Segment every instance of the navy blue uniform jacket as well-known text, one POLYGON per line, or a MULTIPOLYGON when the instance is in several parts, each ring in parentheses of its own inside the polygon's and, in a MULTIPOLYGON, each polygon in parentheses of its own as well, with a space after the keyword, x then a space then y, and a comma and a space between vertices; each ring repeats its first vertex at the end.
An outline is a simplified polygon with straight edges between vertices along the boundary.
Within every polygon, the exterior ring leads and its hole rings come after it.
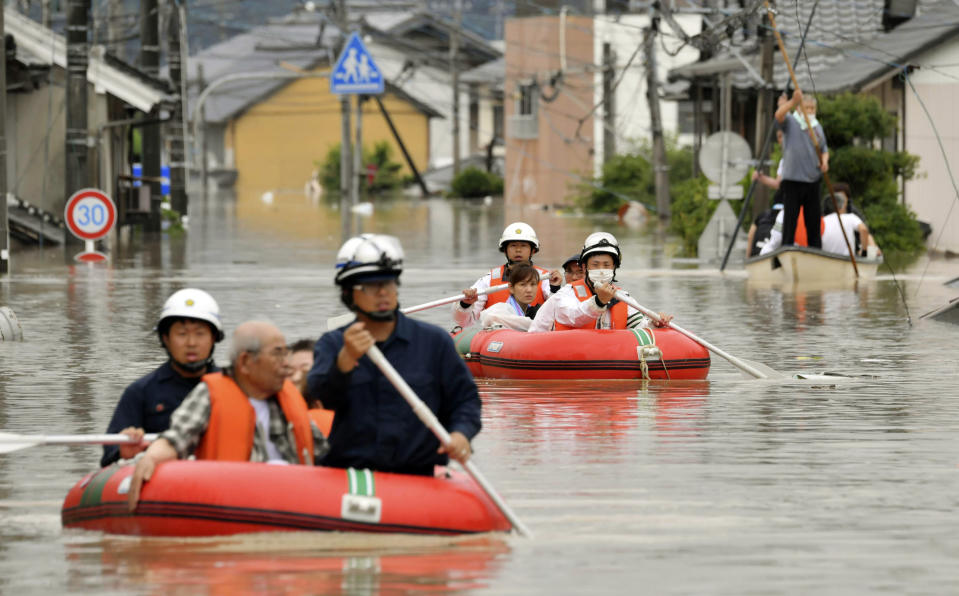
MULTIPOLYGON (((107 433, 117 433, 128 427, 142 427, 146 433, 158 433, 168 430, 172 413, 181 403, 186 396, 200 381, 202 377, 188 378, 183 377, 176 372, 168 360, 158 368, 129 385, 123 393, 107 429, 107 433)), ((104 446, 104 454, 101 460, 101 466, 107 466, 119 459, 119 446, 104 446)), ((206 372, 216 372, 219 368, 213 367, 206 372)))
MULTIPOLYGON (((439 443, 430 430, 417 418, 408 404, 371 360, 364 354, 356 368, 344 374, 336 367, 336 359, 344 343, 345 326, 322 335, 315 346, 313 367, 308 375, 308 394, 320 399, 325 406, 336 411, 329 439, 331 449, 321 464, 336 467, 352 467, 413 474, 432 474, 434 466, 448 463, 446 455, 436 453, 439 443)), ((479 395, 471 374, 457 352, 450 336, 443 329, 399 315, 395 331, 387 340, 378 346, 389 361, 450 433, 458 431, 471 440, 481 428, 479 395)))

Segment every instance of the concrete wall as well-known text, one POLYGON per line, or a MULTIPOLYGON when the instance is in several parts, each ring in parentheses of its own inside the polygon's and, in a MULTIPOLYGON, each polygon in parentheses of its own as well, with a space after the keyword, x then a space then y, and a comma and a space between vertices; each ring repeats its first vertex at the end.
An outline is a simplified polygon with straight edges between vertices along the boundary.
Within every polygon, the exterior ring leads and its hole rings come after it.
POLYGON ((913 62, 923 65, 942 65, 935 68, 921 68, 910 75, 911 81, 933 119, 931 123, 917 97, 908 86, 905 92, 906 115, 905 124, 905 150, 920 157, 919 176, 905 184, 905 200, 920 219, 933 225, 928 244, 929 249, 959 253, 959 209, 953 208, 958 200, 947 166, 948 159, 954 177, 959 175, 959 167, 953 162, 959 153, 959 116, 956 109, 956 99, 959 94, 959 39, 917 57, 913 62), (936 130, 945 149, 945 157, 936 139, 936 130))
MULTIPOLYGON (((67 197, 65 186, 65 92, 62 69, 54 69, 52 74, 53 82, 29 93, 8 93, 6 123, 7 145, 7 169, 8 191, 32 204, 61 218, 67 197)), ((96 92, 91 84, 88 88, 88 126, 91 136, 95 136, 100 125, 107 121, 107 96, 96 92)), ((89 180, 92 187, 104 188, 102 164, 110 160, 109 156, 99 159, 96 150, 91 150, 88 163, 90 167, 89 180)))
POLYGON ((543 93, 551 94, 547 79, 560 68, 559 17, 532 17, 509 20, 506 26, 506 78, 504 92, 506 135, 505 199, 508 206, 530 206, 569 203, 570 188, 593 174, 594 125, 592 115, 588 115, 594 96, 592 67, 594 54, 593 19, 585 17, 569 16, 566 28, 566 71, 562 90, 552 102, 538 101, 538 137, 526 140, 515 138, 511 130, 511 117, 518 112, 519 86, 526 80, 534 78, 544 86, 543 93))
MULTIPOLYGON (((239 174, 236 186, 259 192, 281 189, 302 189, 317 167, 315 162, 322 162, 330 149, 341 142, 341 118, 339 98, 329 92, 329 81, 324 78, 297 79, 237 117, 226 130, 226 153, 233 151, 235 166, 239 174)), ((428 117, 411 104, 387 93, 383 101, 418 168, 422 170, 428 164, 430 147, 430 131, 428 117)), ((375 102, 371 100, 364 103, 363 118, 363 147, 371 148, 377 141, 388 141, 393 147, 393 160, 403 165, 403 171, 408 172, 401 152, 375 102)))

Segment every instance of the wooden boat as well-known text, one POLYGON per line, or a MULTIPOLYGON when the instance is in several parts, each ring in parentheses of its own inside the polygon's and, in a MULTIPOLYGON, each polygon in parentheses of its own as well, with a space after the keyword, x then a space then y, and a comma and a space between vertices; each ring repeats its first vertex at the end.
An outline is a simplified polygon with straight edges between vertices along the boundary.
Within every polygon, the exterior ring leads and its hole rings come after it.
MULTIPOLYGON (((814 248, 798 246, 784 246, 766 255, 749 258, 745 266, 750 281, 790 284, 817 285, 850 285, 856 281, 856 274, 848 257, 814 248)), ((873 259, 861 258, 856 259, 860 279, 870 279, 875 277, 879 265, 884 261, 881 257, 873 259)))
POLYGON ((63 527, 97 530, 109 533, 151 536, 207 536, 274 531, 346 531, 448 535, 510 530, 512 526, 477 484, 465 473, 439 467, 434 477, 320 467, 239 462, 197 461, 171 461, 158 466, 152 479, 143 486, 139 504, 133 515, 127 512, 127 495, 134 466, 113 465, 88 474, 70 490, 64 501, 61 512, 63 527))
POLYGON ((474 377, 524 379, 645 379, 644 366, 649 379, 705 379, 708 373, 710 358, 707 349, 673 329, 644 329, 604 330, 586 329, 533 333, 504 329, 488 329, 468 328, 453 338, 474 377))

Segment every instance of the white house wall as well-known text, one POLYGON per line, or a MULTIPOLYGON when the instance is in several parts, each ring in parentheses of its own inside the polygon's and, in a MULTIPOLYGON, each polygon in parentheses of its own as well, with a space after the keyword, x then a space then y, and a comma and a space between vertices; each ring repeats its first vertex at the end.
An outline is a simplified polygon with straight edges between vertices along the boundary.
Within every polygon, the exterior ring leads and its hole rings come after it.
POLYGON ((958 200, 946 163, 947 159, 954 176, 959 176, 959 118, 955 106, 959 90, 959 41, 952 41, 911 61, 921 66, 909 76, 912 83, 933 119, 932 124, 908 84, 906 88, 905 150, 920 157, 918 177, 905 183, 905 200, 921 220, 931 224, 932 231, 927 244, 931 250, 959 253, 959 208, 953 208, 958 200), (937 131, 945 149, 944 157, 934 132, 937 131))
MULTIPOLYGON (((645 58, 641 48, 616 89, 615 110, 616 152, 626 153, 645 142, 651 143, 651 122, 646 94, 646 79, 645 58)), ((603 45, 610 42, 615 53, 615 81, 621 74, 631 55, 643 44, 643 28, 649 27, 649 16, 624 15, 615 22, 611 16, 596 17, 594 24, 594 62, 600 66, 603 61, 603 45)), ((664 82, 669 69, 694 62, 698 59, 699 51, 689 46, 683 47, 676 56, 671 56, 663 50, 663 43, 673 53, 681 44, 664 21, 659 28, 667 35, 660 35, 655 44, 658 80, 664 82)), ((597 176, 600 172, 605 158, 603 141, 605 124, 604 111, 602 105, 596 110, 593 129, 595 150, 594 171, 597 176)), ((665 134, 675 136, 678 132, 678 104, 673 101, 661 101, 661 112, 665 134)), ((697 15, 677 15, 676 19, 687 34, 694 35, 701 31, 701 17, 697 15)), ((603 100, 603 74, 599 69, 594 76, 594 105, 603 100)), ((680 142, 692 143, 691 134, 688 139, 680 138, 680 142)))

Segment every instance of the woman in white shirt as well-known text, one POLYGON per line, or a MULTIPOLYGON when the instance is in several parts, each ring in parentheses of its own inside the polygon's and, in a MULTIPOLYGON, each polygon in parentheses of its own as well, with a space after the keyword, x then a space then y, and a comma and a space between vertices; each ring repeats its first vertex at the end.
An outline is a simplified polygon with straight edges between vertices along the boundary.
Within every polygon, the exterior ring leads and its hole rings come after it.
POLYGON ((535 299, 537 288, 540 282, 539 272, 528 263, 521 263, 511 267, 508 282, 508 290, 511 296, 507 301, 498 303, 480 312, 480 322, 483 327, 498 325, 521 331, 527 331, 531 324, 536 307, 530 307, 530 303, 535 299))

